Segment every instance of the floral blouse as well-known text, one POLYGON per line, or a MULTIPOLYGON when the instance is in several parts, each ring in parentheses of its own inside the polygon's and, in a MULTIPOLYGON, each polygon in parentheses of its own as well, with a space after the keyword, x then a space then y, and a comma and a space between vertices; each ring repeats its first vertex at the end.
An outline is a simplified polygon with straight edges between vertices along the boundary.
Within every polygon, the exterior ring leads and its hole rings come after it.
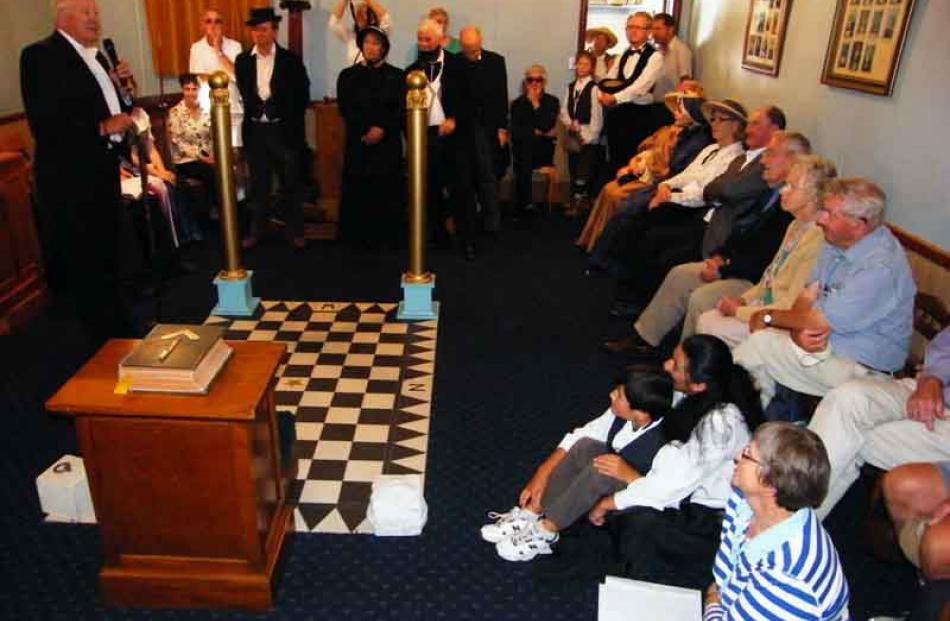
POLYGON ((183 100, 170 109, 168 123, 172 160, 173 164, 181 164, 197 160, 201 157, 203 151, 205 155, 210 155, 212 151, 210 114, 202 110, 197 118, 193 116, 191 111, 183 100))

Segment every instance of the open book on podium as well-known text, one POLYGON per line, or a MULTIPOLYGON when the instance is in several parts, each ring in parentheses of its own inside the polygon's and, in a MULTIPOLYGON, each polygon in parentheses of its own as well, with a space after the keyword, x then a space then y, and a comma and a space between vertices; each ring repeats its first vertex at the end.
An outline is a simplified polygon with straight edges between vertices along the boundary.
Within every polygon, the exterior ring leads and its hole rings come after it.
POLYGON ((159 324, 119 363, 119 386, 130 391, 200 394, 207 394, 210 385, 231 356, 232 350, 222 339, 223 329, 215 326, 159 324))
POLYGON ((652 620, 675 621, 702 621, 701 593, 697 590, 669 586, 611 576, 607 576, 604 583, 599 587, 598 608, 598 621, 645 621, 652 620))

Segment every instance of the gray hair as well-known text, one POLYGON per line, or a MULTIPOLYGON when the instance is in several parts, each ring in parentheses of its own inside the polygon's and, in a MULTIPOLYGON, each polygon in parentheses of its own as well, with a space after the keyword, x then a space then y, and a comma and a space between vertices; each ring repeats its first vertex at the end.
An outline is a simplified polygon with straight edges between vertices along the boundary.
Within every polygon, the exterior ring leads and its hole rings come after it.
POLYGON ((444 36, 443 28, 438 22, 431 18, 428 17, 421 20, 417 28, 417 32, 425 32, 439 36, 444 36))
POLYGON ((809 429, 788 422, 768 422, 759 426, 751 441, 757 446, 759 454, 760 477, 762 482, 775 490, 777 504, 786 510, 795 511, 804 507, 818 508, 827 494, 830 477, 830 465, 827 451, 820 437, 809 429))
POLYGON ((797 156, 804 156, 812 153, 812 149, 811 144, 807 137, 800 133, 781 130, 772 135, 778 135, 782 141, 783 146, 789 154, 797 156))
POLYGON ((802 189, 809 194, 809 201, 816 206, 822 197, 827 182, 837 176, 837 168, 830 160, 808 153, 796 156, 788 172, 797 171, 802 175, 802 189))
POLYGON ((854 218, 865 221, 872 230, 880 226, 884 219, 886 207, 886 194, 876 183, 864 178, 856 177, 852 178, 831 179, 824 187, 823 200, 830 198, 840 198, 843 203, 842 212, 854 218))

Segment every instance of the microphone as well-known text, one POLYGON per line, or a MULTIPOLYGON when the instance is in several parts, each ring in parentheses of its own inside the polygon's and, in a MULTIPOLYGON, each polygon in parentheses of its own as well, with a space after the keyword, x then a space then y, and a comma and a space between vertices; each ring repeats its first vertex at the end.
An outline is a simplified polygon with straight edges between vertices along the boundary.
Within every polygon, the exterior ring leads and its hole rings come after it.
MULTIPOLYGON (((103 48, 113 69, 117 67, 119 63, 118 56, 114 42, 111 38, 105 38, 102 42, 103 48)), ((133 102, 132 99, 132 93, 134 89, 134 81, 130 78, 120 78, 121 86, 121 95, 126 105, 131 106, 133 102)))

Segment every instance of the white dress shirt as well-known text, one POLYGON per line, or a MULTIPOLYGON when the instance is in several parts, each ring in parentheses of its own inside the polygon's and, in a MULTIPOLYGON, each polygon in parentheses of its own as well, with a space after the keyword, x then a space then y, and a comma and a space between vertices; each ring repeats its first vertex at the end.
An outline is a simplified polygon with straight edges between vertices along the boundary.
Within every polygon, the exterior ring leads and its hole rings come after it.
POLYGON ((663 64, 662 69, 656 81, 654 96, 657 100, 662 100, 667 93, 675 91, 683 77, 692 75, 692 52, 686 44, 674 36, 671 40, 661 51, 663 55, 663 64))
MULTIPOLYGON (((653 103, 654 98, 651 92, 663 67, 663 55, 659 53, 652 54, 640 75, 630 86, 614 94, 618 104, 631 103, 642 105, 653 103)), ((633 73, 639 61, 639 53, 634 53, 628 57, 624 70, 624 76, 618 75, 621 63, 622 55, 615 58, 612 66, 606 77, 624 80, 628 79, 633 73)), ((643 49, 642 45, 638 51, 643 49)))
POLYGON ((756 149, 745 151, 745 160, 740 169, 741 170, 743 169, 751 163, 757 158, 765 151, 765 147, 756 149))
MULTIPOLYGON (((598 417, 566 434, 557 447, 568 452, 581 438, 589 438, 606 444, 610 429, 617 417, 613 413, 609 406, 606 411, 598 417)), ((615 451, 619 451, 649 430, 660 424, 662 418, 637 429, 631 421, 626 421, 613 439, 611 446, 615 451)))
MULTIPOLYGON (((603 54, 595 57, 595 64, 593 70, 593 76, 598 81, 606 77, 607 77, 609 70, 607 66, 607 52, 603 54)), ((616 56, 612 59, 616 62, 616 56)))
MULTIPOLYGON (((60 30, 58 32, 71 44, 83 60, 95 78, 101 90, 110 113, 114 116, 122 113, 119 97, 116 87, 110 76, 96 57, 100 50, 96 47, 86 48, 64 31, 60 30)), ((121 134, 111 134, 110 139, 114 141, 119 141, 123 138, 121 134)))
POLYGON ((427 102, 429 107, 428 126, 439 126, 447 119, 441 101, 442 93, 441 88, 442 77, 445 69, 445 51, 441 48, 439 56, 436 62, 440 63, 440 68, 439 72, 434 79, 429 82, 428 89, 427 102))
POLYGON ((700 207, 704 206, 703 192, 706 185, 725 172, 731 162, 737 157, 743 155, 743 146, 741 142, 736 142, 724 147, 720 147, 717 142, 707 146, 698 154, 682 172, 662 182, 670 187, 673 191, 670 201, 688 207, 700 207))
MULTIPOLYGON (((193 43, 190 49, 189 64, 189 72, 199 74, 200 89, 198 101, 203 110, 210 111, 210 88, 206 76, 219 71, 226 71, 229 77, 230 106, 232 115, 243 113, 243 107, 233 70, 227 72, 216 50, 204 37, 193 43)), ((242 50, 241 44, 237 41, 225 37, 222 41, 221 51, 233 64, 242 50)))
MULTIPOLYGON (((362 61, 362 54, 357 45, 356 40, 356 34, 353 27, 348 27, 342 18, 338 18, 335 14, 331 12, 328 22, 328 29, 336 35, 346 46, 346 55, 347 63, 352 64, 356 64, 362 61)), ((379 28, 389 36, 391 27, 391 20, 388 10, 380 19, 379 28)))
POLYGON ((723 509, 732 492, 731 481, 734 468, 733 459, 750 440, 750 434, 743 416, 735 405, 727 404, 710 411, 702 417, 686 443, 675 441, 662 446, 654 458, 650 472, 613 495, 617 510, 638 506, 651 507, 655 509, 676 508, 683 499, 690 497, 691 501, 715 509, 723 509))
POLYGON ((256 57, 257 87, 258 94, 262 101, 267 101, 271 96, 271 89, 270 84, 273 74, 276 55, 276 44, 273 45, 269 54, 265 55, 255 45, 250 54, 256 57))
MULTIPOLYGON (((602 107, 597 97, 599 90, 595 85, 591 93, 591 117, 589 123, 580 125, 580 136, 585 144, 595 144, 599 139, 603 125, 603 114, 602 107)), ((566 128, 570 128, 572 122, 568 108, 571 98, 570 85, 562 101, 560 116, 561 122, 566 128)), ((579 97, 587 85, 593 79, 589 76, 577 79, 574 88, 576 94, 575 107, 579 107, 579 97)))

